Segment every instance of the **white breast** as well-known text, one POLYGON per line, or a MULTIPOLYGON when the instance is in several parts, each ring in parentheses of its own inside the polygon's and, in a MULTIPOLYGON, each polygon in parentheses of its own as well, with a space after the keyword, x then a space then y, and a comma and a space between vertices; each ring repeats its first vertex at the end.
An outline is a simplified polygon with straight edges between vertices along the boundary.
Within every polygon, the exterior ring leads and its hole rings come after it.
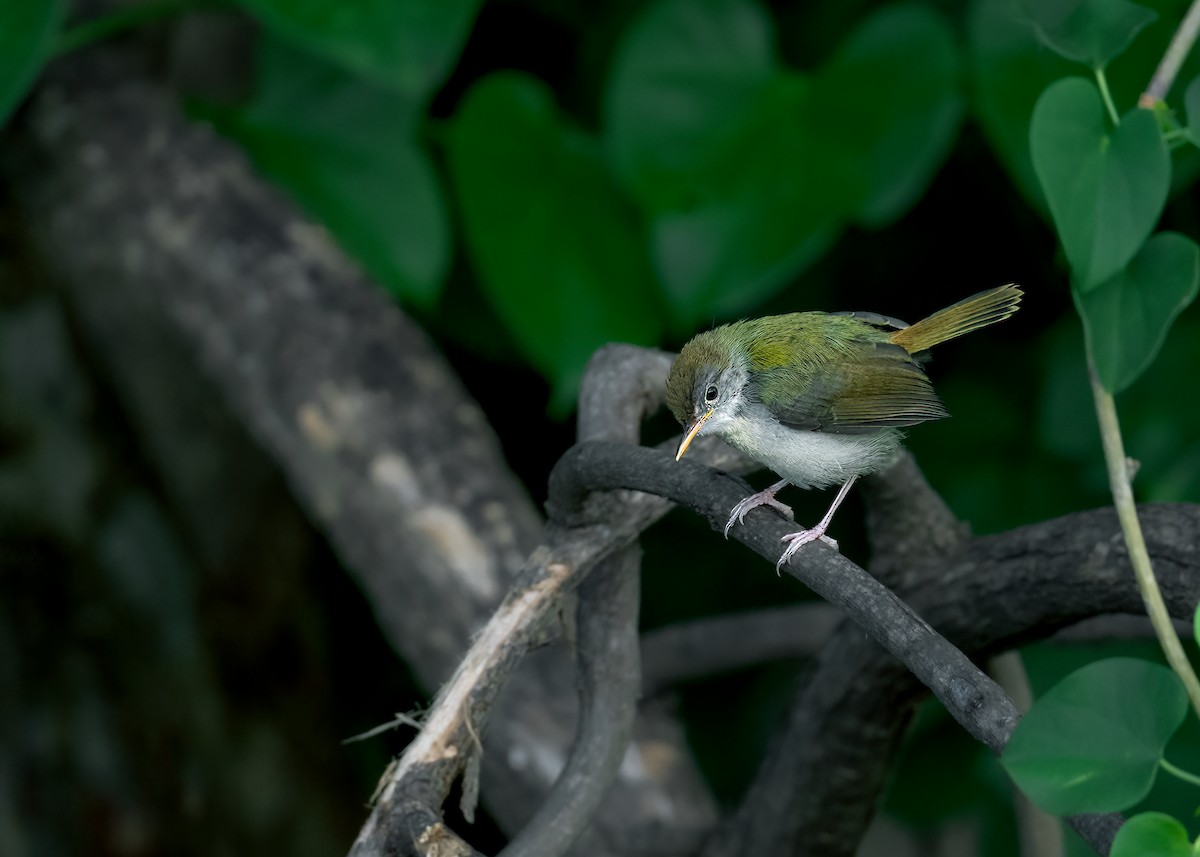
POLYGON ((879 471, 893 462, 900 446, 901 434, 897 429, 887 428, 864 434, 837 434, 789 428, 768 417, 751 420, 740 416, 728 420, 719 433, 726 441, 760 462, 793 484, 803 487, 822 488, 841 483, 850 477, 879 471))

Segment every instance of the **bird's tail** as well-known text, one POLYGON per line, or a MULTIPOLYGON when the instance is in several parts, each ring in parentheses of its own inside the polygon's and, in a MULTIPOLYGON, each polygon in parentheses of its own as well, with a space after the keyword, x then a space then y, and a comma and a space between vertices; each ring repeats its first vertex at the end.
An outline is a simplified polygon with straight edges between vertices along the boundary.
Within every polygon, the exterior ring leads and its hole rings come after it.
POLYGON ((1018 308, 1023 292, 1017 284, 1010 284, 976 294, 892 334, 891 341, 902 347, 911 354, 923 351, 943 342, 1005 319, 1014 313, 1018 308))

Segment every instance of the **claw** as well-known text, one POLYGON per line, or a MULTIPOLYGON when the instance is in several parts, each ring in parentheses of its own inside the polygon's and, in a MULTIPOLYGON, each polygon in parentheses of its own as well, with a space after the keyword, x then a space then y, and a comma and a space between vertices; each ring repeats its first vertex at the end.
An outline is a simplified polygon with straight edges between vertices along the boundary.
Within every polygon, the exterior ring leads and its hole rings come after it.
POLYGON ((820 540, 837 550, 837 542, 825 534, 831 522, 833 516, 857 478, 857 475, 850 477, 841 487, 829 510, 817 525, 810 529, 800 531, 783 536, 780 540, 789 542, 776 565, 777 575, 781 573, 782 566, 787 563, 799 548, 803 545, 813 541, 820 540))
POLYGON ((735 506, 724 529, 724 535, 727 539, 734 523, 744 523, 744 517, 751 510, 760 506, 769 506, 777 510, 789 519, 793 519, 793 513, 790 507, 775 499, 775 495, 787 484, 787 480, 782 480, 764 490, 746 497, 735 506))
POLYGON ((819 525, 811 529, 803 530, 780 537, 782 541, 791 542, 782 554, 776 565, 777 575, 781 574, 782 566, 787 563, 790 559, 802 545, 815 541, 822 541, 835 550, 839 550, 839 546, 836 540, 826 535, 824 528, 819 525))

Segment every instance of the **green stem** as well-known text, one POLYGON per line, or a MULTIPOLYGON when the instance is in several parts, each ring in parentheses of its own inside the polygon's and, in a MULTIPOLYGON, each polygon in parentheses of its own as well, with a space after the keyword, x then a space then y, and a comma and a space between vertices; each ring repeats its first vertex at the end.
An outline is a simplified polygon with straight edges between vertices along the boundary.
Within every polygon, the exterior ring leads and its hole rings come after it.
POLYGON ((95 17, 64 31, 60 36, 51 53, 56 56, 70 53, 91 44, 146 24, 172 17, 193 9, 215 5, 213 0, 149 0, 149 2, 121 6, 112 11, 95 17))
POLYGON ((1089 373, 1098 419, 1111 490, 1130 559, 1144 604, 1168 663, 1180 678, 1196 712, 1200 716, 1200 680, 1194 672, 1175 631, 1153 571, 1136 510, 1114 398, 1101 384, 1089 358, 1089 373))
POLYGON ((1182 780, 1191 784, 1200 786, 1200 776, 1197 775, 1173 765, 1164 758, 1160 758, 1159 763, 1162 768, 1169 773, 1182 780))
POLYGON ((1120 119, 1114 102, 1111 95, 1103 68, 1098 67, 1094 69, 1094 73, 1102 98, 1111 120, 1114 126, 1119 125, 1120 119))
POLYGON ((1200 0, 1194 0, 1176 31, 1146 90, 1139 99, 1139 107, 1152 108, 1159 102, 1164 100, 1184 61, 1200 33, 1200 0))

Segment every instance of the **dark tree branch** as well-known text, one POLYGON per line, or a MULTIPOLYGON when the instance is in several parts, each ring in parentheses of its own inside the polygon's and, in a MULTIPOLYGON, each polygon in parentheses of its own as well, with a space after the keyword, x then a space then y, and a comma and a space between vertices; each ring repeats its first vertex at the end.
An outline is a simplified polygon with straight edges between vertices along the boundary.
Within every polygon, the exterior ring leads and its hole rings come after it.
POLYGON ((597 567, 580 586, 577 649, 580 665, 581 711, 577 738, 565 767, 536 814, 502 852, 503 857, 557 857, 566 853, 592 820, 604 796, 609 791, 632 735, 639 685, 637 621, 640 579, 638 574, 639 552, 635 545, 597 567))
MULTIPOLYGON (((592 623, 586 611, 599 611, 594 620, 608 632, 581 627, 579 639, 585 704, 573 755, 553 789, 549 810, 539 810, 525 837, 519 835, 512 845, 529 853, 563 853, 608 788, 629 738, 628 722, 636 708, 638 678, 636 636, 636 536, 672 507, 668 501, 653 495, 626 492, 589 497, 586 512, 597 524, 573 520, 570 528, 558 524, 553 514, 545 532, 546 544, 536 550, 501 606, 477 638, 455 674, 441 690, 420 733, 388 773, 379 799, 351 852, 358 857, 411 848, 409 808, 438 808, 475 748, 497 695, 524 656, 543 636, 569 593, 593 573, 618 578, 590 597, 614 599, 612 605, 581 606, 581 617, 592 623), (597 680, 611 681, 613 670, 625 670, 621 683, 598 685, 597 680), (585 778, 579 774, 585 765, 604 763, 585 778), (553 819, 554 808, 571 812, 561 823, 553 819)), ((581 432, 603 436, 635 436, 645 409, 657 406, 669 363, 660 353, 612 346, 598 354, 590 366, 581 409, 581 432), (614 425, 609 414, 633 424, 614 425)), ((715 823, 710 801, 700 800, 693 806, 672 809, 688 842, 696 840, 692 831, 715 823)), ((735 464, 726 447, 706 444, 697 455, 735 464)))
POLYGON ((907 578, 920 564, 933 558, 951 556, 965 545, 970 536, 969 526, 957 519, 941 497, 930 486, 910 453, 903 451, 894 465, 883 472, 869 476, 863 481, 867 530, 872 550, 870 568, 875 577, 893 587, 908 585, 912 581, 907 578))
POLYGON ((653 697, 679 684, 776 660, 810 657, 816 653, 844 618, 840 610, 823 602, 814 601, 774 608, 710 617, 670 626, 643 634, 642 639, 643 697, 653 697))
MULTIPOLYGON (((648 699, 669 691, 678 685, 779 660, 814 658, 845 618, 839 609, 823 602, 811 601, 784 606, 702 618, 675 624, 644 633, 641 639, 642 697, 648 699)), ((1068 645, 1120 640, 1154 640, 1156 635, 1146 615, 1108 615, 1089 617, 1046 638, 1046 642, 1068 645)), ((1190 621, 1180 618, 1175 624, 1177 632, 1185 636, 1192 632, 1190 621)))
MULTIPOLYGON (((901 664, 865 639, 857 626, 841 628, 822 649, 816 667, 807 676, 782 739, 773 745, 758 776, 733 818, 725 823, 707 854, 774 853, 852 854, 890 771, 889 761, 908 721, 904 714, 925 691, 901 664)), ((1114 513, 1106 509, 1060 519, 971 543, 971 548, 949 565, 915 570, 926 582, 904 595, 936 627, 964 650, 980 656, 1017 645, 1096 613, 1141 610, 1139 597, 1123 552, 1107 549, 1113 537, 1120 538, 1114 513)), ((1163 584, 1175 614, 1186 616, 1199 594, 1200 559, 1185 547, 1193 537, 1185 525, 1200 526, 1197 507, 1142 507, 1155 563, 1171 569, 1163 584)), ((1094 816, 1074 819, 1094 844, 1103 848, 1115 829, 1114 818, 1094 816)))
MULTIPOLYGON (((858 626, 845 622, 822 649, 812 670, 797 694, 789 715, 737 810, 720 828, 705 850, 710 857, 748 853, 790 853, 798 849, 819 854, 852 853, 873 812, 881 788, 914 709, 911 677, 889 657, 847 666, 839 657, 841 643, 874 656, 882 651, 865 641, 858 626)), ((907 450, 891 468, 865 479, 866 521, 872 548, 871 570, 875 578, 895 590, 914 583, 965 548, 970 533, 928 483, 907 450)))
MULTIPOLYGON (((805 551, 783 568, 850 616, 879 643, 899 657, 924 682, 933 689, 953 715, 977 739, 999 750, 1019 716, 1002 691, 958 650, 938 634, 907 605, 860 568, 823 545, 814 550, 805 551)), ((715 525, 724 526, 727 510, 737 502, 745 488, 738 481, 695 462, 676 462, 659 451, 607 443, 588 443, 573 448, 565 454, 551 475, 548 505, 559 520, 583 522, 582 504, 589 490, 633 489, 651 491, 688 506, 715 525)), ((760 514, 755 525, 743 529, 738 538, 764 557, 779 559, 781 538, 787 531, 788 522, 760 514)))
MULTIPOLYGON (((638 615, 640 588, 640 549, 634 544, 599 564, 579 587, 577 654, 580 665, 580 715, 577 736, 566 764, 537 813, 503 851, 503 857, 561 857, 584 831, 611 786, 632 736, 640 684, 640 661, 638 645, 638 615)), ((661 405, 666 376, 671 363, 671 355, 620 345, 609 345, 592 356, 581 387, 578 438, 638 443, 642 420, 661 405)), ((602 498, 608 505, 623 502, 619 497, 602 498)), ((601 521, 612 513, 596 510, 601 521)))
MULTIPOLYGON (((98 49, 55 66, 13 135, 4 171, 26 218, 33 250, 76 303, 99 350, 107 355, 140 338, 139 325, 161 325, 163 316, 260 444, 280 463, 297 498, 330 535, 333 544, 368 592, 389 638, 408 657, 421 679, 434 686, 451 672, 475 629, 493 610, 538 537, 541 521, 514 477, 505 470, 499 446, 484 417, 424 334, 380 291, 349 267, 321 231, 302 220, 278 192, 257 179, 242 155, 206 128, 188 123, 168 93, 147 80, 130 56, 98 49), (430 634, 416 616, 440 615, 439 634, 430 634)), ((154 362, 149 351, 134 355, 143 362, 154 362)), ((123 394, 131 378, 117 376, 123 394)), ((113 369, 137 371, 123 362, 113 369)))
MULTIPOLYGON (((215 395, 204 403, 216 410, 218 395, 284 473, 293 492, 366 591, 387 637, 429 688, 446 679, 525 561, 541 527, 537 514, 506 465, 486 420, 424 334, 381 292, 345 262, 323 231, 303 219, 279 193, 258 179, 240 152, 205 128, 186 122, 170 93, 151 81, 133 54, 100 49, 55 64, 34 101, 10 130, 2 167, 21 211, 28 251, 64 289, 94 350, 108 360, 115 387, 144 437, 163 436, 171 384, 192 387, 192 377, 170 376, 156 386, 140 383, 168 345, 181 355, 178 366, 202 366, 215 395)), ((571 736, 570 660, 559 647, 541 652, 509 683, 508 704, 487 733, 482 793, 503 826, 515 830, 540 803, 550 781, 541 767, 512 765, 511 760, 562 756, 571 736), (530 729, 528 712, 537 712, 545 728, 530 729)), ((616 840, 642 823, 658 830, 663 806, 696 830, 716 817, 676 723, 644 723, 659 745, 674 747, 674 763, 637 780, 622 779, 619 812, 602 811, 589 854, 610 854, 602 836, 616 840)), ((556 600, 564 570, 610 554, 670 506, 654 497, 631 505, 615 536, 604 526, 558 550, 553 532, 525 579, 548 600, 556 600)), ((444 752, 475 753, 476 739, 465 729, 454 743, 433 744, 444 752)), ((554 629, 542 624, 529 630, 538 643, 554 629)), ((193 456, 162 455, 164 468, 193 456)), ((426 772, 436 781, 448 768, 435 766, 426 772)), ((397 827, 395 842, 413 839, 397 827)))

